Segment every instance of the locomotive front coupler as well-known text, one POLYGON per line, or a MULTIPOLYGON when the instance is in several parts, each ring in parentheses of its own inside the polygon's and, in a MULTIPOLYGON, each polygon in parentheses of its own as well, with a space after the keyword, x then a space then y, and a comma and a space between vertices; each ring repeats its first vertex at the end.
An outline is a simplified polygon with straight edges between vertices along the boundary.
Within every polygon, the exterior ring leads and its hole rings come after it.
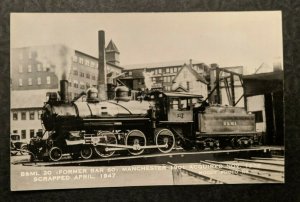
POLYGON ((168 146, 168 144, 162 145, 150 145, 146 146, 134 145, 133 146, 125 145, 107 144, 103 143, 97 143, 98 146, 102 146, 111 147, 113 148, 105 148, 105 151, 115 151, 131 149, 136 150, 148 149, 157 148, 167 148, 168 146))

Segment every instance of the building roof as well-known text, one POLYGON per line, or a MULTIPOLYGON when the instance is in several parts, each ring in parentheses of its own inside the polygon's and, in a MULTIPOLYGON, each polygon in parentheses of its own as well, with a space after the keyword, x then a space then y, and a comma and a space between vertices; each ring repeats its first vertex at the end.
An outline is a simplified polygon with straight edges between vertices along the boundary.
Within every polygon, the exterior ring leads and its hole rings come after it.
POLYGON ((198 73, 192 68, 191 67, 190 65, 186 65, 186 63, 183 67, 183 68, 180 69, 179 72, 178 72, 173 80, 173 81, 177 78, 180 73, 184 68, 185 66, 192 74, 193 75, 194 75, 198 82, 199 81, 203 83, 208 84, 208 80, 207 82, 206 80, 203 76, 198 73))
MULTIPOLYGON (((150 69, 154 68, 169 67, 178 67, 183 65, 189 63, 189 60, 179 60, 177 61, 162 62, 156 63, 152 63, 136 64, 128 65, 124 65, 123 64, 124 70, 142 69, 146 69, 144 68, 150 69)), ((193 60, 193 64, 203 64, 203 62, 201 62, 193 60)))
POLYGON ((114 64, 110 62, 106 62, 106 64, 112 66, 123 70, 124 68, 118 65, 114 64))
POLYGON ((35 108, 39 108, 43 107, 44 103, 45 101, 46 103, 46 93, 49 92, 56 92, 59 90, 55 89, 44 89, 40 90, 19 90, 11 91, 11 109, 22 109, 35 108))
POLYGON ((189 93, 183 92, 164 92, 164 94, 168 97, 183 97, 198 98, 203 98, 203 96, 201 95, 189 93))
POLYGON ((282 70, 278 71, 265 73, 258 74, 248 75, 243 76, 244 94, 245 96, 249 96, 265 94, 273 92, 282 92, 283 90, 283 79, 284 75, 282 70))
POLYGON ((115 52, 120 53, 117 47, 113 41, 111 39, 105 50, 107 52, 115 52))

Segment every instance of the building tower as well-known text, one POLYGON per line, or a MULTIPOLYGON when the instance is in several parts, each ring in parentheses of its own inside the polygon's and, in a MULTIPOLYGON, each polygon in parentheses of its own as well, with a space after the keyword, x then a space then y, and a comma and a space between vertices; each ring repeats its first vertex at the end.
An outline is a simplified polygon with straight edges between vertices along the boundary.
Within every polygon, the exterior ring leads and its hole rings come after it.
POLYGON ((109 63, 111 63, 115 65, 119 65, 120 62, 119 57, 120 53, 114 42, 111 39, 105 50, 106 54, 106 61, 109 63))

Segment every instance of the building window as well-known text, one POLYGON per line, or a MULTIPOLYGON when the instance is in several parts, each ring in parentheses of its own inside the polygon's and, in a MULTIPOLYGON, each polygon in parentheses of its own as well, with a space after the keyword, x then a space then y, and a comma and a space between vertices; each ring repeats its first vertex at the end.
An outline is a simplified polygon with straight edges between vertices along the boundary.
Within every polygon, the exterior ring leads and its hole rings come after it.
POLYGON ((33 138, 34 136, 34 129, 31 129, 30 132, 30 138, 33 138))
POLYGON ((13 112, 13 120, 18 120, 18 112, 13 112))
POLYGON ((131 76, 132 76, 132 71, 128 71, 128 75, 131 76))
POLYGON ((83 58, 79 57, 79 63, 82 64, 83 64, 83 60, 84 62, 83 58))
POLYGON ((47 78, 47 84, 51 84, 51 80, 50 76, 47 76, 46 80, 47 78))
POLYGON ((22 139, 26 139, 26 130, 21 130, 21 137, 22 139))
POLYGON ((32 78, 28 78, 28 85, 30 85, 31 87, 32 83, 32 78))
POLYGON ((13 130, 13 134, 18 134, 18 130, 13 130))
POLYGON ((90 64, 89 60, 85 60, 85 65, 87 66, 91 65, 90 64))
POLYGON ((38 112, 38 119, 41 119, 42 111, 40 109, 38 112))
POLYGON ((74 87, 74 88, 78 88, 78 83, 75 79, 74 81, 74 85, 73 83, 74 87))
POLYGON ((263 115, 262 111, 253 111, 255 112, 251 112, 255 115, 255 122, 258 123, 262 123, 263 121, 263 115))
POLYGON ((43 67, 44 71, 50 71, 50 64, 49 63, 45 63, 43 67))
POLYGON ((29 116, 30 120, 34 120, 34 112, 29 112, 29 116))
POLYGON ((26 112, 21 112, 21 120, 26 120, 26 112))
POLYGON ((163 77, 163 82, 167 82, 167 77, 163 77))
POLYGON ((80 89, 83 89, 84 90, 86 85, 82 83, 80 83, 80 89))
POLYGON ((73 62, 77 62, 78 61, 78 57, 77 56, 73 56, 73 62))
POLYGON ((171 77, 169 75, 167 78, 167 82, 171 82, 171 77))
POLYGON ((162 73, 162 69, 158 69, 158 74, 161 74, 162 73))
POLYGON ((23 65, 21 64, 19 64, 19 73, 22 73, 23 71, 23 65))
POLYGON ((92 80, 95 80, 96 79, 94 75, 92 76, 92 80))
POLYGON ((75 71, 74 69, 73 74, 77 76, 78 75, 78 71, 76 69, 75 71))
POLYGON ((82 72, 80 72, 80 77, 84 77, 84 73, 82 72))
POLYGON ((22 79, 19 79, 19 86, 23 86, 23 83, 22 79))
POLYGON ((90 84, 88 83, 86 83, 86 87, 87 89, 90 88, 90 84))
POLYGON ((39 76, 37 79, 37 84, 40 85, 41 85, 41 78, 39 76))
POLYGON ((170 72, 170 68, 166 68, 165 70, 167 74, 168 73, 170 72))
POLYGON ((90 66, 93 67, 95 66, 95 63, 91 61, 90 66))
POLYGON ((28 68, 28 72, 32 72, 32 67, 29 63, 28 68))
POLYGON ((39 64, 41 63, 37 64, 37 70, 38 72, 42 71, 41 64, 39 64))
POLYGON ((90 74, 88 72, 86 75, 86 78, 90 79, 88 78, 90 78, 90 74))

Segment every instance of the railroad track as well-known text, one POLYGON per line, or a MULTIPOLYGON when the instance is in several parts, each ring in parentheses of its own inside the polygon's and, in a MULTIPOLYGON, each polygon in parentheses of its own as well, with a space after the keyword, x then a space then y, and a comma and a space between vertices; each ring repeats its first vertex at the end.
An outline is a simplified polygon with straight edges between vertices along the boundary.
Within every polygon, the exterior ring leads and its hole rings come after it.
POLYGON ((273 150, 283 150, 283 148, 279 147, 265 146, 260 147, 251 148, 243 149, 238 149, 218 150, 214 150, 194 151, 188 152, 184 151, 180 151, 168 153, 164 153, 148 154, 136 156, 117 156, 109 158, 102 158, 83 160, 72 160, 66 156, 67 157, 63 160, 56 162, 44 162, 40 161, 32 162, 16 162, 13 164, 22 164, 26 166, 55 166, 70 165, 74 165, 76 164, 81 165, 87 163, 107 162, 116 161, 132 160, 139 159, 147 159, 163 157, 171 157, 169 158, 177 157, 181 157, 192 156, 202 154, 206 154, 235 153, 242 152, 261 151, 265 153, 269 152, 273 150))
POLYGON ((174 184, 194 184, 225 184, 260 183, 284 183, 284 159, 272 158, 265 158, 253 157, 251 160, 247 159, 236 159, 233 161, 225 161, 223 162, 206 160, 196 164, 174 164, 169 161, 167 165, 171 166, 173 177, 174 184), (269 163, 273 161, 278 161, 278 163, 269 163))

